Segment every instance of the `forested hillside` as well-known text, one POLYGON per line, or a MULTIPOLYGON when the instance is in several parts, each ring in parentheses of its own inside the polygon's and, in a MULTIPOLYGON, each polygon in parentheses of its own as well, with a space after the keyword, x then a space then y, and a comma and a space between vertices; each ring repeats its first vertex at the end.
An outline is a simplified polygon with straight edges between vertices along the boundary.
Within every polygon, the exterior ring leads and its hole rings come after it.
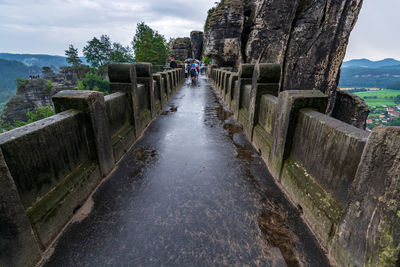
POLYGON ((343 88, 356 88, 360 87, 371 88, 381 88, 400 89, 400 61, 392 59, 387 59, 375 62, 365 59, 359 60, 353 60, 343 63, 341 70, 340 82, 339 86, 343 88))

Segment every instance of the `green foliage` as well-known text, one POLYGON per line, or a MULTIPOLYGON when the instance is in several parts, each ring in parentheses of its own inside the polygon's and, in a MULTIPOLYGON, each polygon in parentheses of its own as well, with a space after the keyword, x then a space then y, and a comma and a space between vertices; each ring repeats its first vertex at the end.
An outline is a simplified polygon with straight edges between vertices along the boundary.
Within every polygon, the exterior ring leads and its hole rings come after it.
POLYGON ((395 66, 388 66, 376 68, 352 67, 341 68, 340 85, 341 88, 358 87, 375 88, 379 88, 398 89, 398 86, 400 86, 400 64, 395 66))
POLYGON ((14 121, 12 125, 8 123, 1 123, 0 126, 0 133, 14 129, 28 124, 54 115, 55 113, 54 109, 50 106, 46 106, 42 107, 36 107, 34 111, 28 111, 26 114, 28 118, 27 122, 21 121, 14 121))
POLYGON ((68 58, 66 59, 68 63, 75 67, 79 67, 80 66, 82 62, 78 55, 78 49, 75 49, 73 45, 71 43, 68 50, 65 50, 65 56, 68 58))
POLYGON ((17 88, 20 88, 24 86, 28 81, 27 79, 23 78, 16 78, 17 88))
POLYGON ((83 52, 87 60, 91 65, 91 66, 95 68, 99 68, 111 62, 133 62, 132 50, 127 46, 126 47, 118 43, 111 43, 110 37, 106 35, 102 35, 99 39, 95 37, 92 40, 88 41, 87 45, 83 48, 83 52))
POLYGON ((47 87, 45 92, 48 94, 50 94, 53 87, 53 85, 51 81, 49 79, 48 81, 47 79, 46 84, 47 87))
POLYGON ((113 43, 113 47, 110 56, 110 62, 133 62, 133 53, 130 47, 128 46, 124 47, 124 46, 118 43, 113 43))
POLYGON ((85 56, 87 60, 92 66, 92 67, 97 68, 101 66, 103 66, 109 62, 112 49, 111 44, 110 37, 106 35, 102 35, 99 40, 95 37, 91 40, 87 42, 87 44, 83 49, 84 56, 85 56))
POLYGON ((78 83, 77 89, 80 90, 89 90, 102 92, 108 94, 109 92, 109 83, 107 80, 103 80, 99 73, 99 71, 95 69, 91 69, 86 75, 85 78, 79 80, 78 83))
POLYGON ((209 65, 210 63, 210 58, 207 56, 205 56, 203 62, 204 60, 204 64, 209 65))
POLYGON ((400 104, 400 94, 394 98, 394 102, 397 104, 400 104))
POLYGON ((42 74, 46 77, 50 77, 55 75, 54 71, 51 67, 45 66, 43 67, 42 68, 42 74))
POLYGON ((137 24, 136 33, 133 39, 132 45, 135 55, 135 61, 140 62, 149 62, 155 65, 160 65, 164 64, 166 59, 168 56, 168 45, 164 37, 157 32, 152 29, 143 22, 137 24))
POLYGON ((383 89, 385 90, 370 91, 360 92, 354 93, 358 96, 364 99, 368 106, 372 107, 371 108, 385 105, 388 106, 394 106, 395 104, 395 100, 400 94, 400 90, 389 90, 383 89))
POLYGON ((400 81, 397 81, 387 86, 388 89, 399 90, 400 90, 400 81))

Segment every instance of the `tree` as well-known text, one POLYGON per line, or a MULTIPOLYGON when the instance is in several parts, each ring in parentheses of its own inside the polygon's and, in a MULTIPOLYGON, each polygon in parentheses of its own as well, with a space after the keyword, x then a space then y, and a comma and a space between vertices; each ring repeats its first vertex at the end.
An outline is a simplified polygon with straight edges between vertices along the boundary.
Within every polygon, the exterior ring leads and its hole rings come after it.
POLYGON ((51 67, 45 66, 43 67, 42 68, 42 73, 45 79, 47 79, 54 76, 55 75, 54 71, 51 67))
POLYGON ((137 24, 136 33, 133 39, 132 45, 135 55, 135 61, 142 62, 148 62, 152 63, 156 65, 160 65, 164 64, 166 59, 168 55, 168 46, 164 37, 157 32, 152 29, 143 22, 137 24))
POLYGON ((83 52, 86 59, 92 66, 93 67, 97 68, 106 65, 110 60, 110 56, 112 51, 111 40, 110 42, 110 37, 106 35, 102 35, 99 40, 95 37, 91 40, 87 42, 87 45, 83 48, 83 52))
POLYGON ((113 43, 112 52, 111 50, 110 58, 110 62, 133 62, 132 50, 131 49, 129 46, 124 47, 124 46, 118 43, 113 43))
POLYGON ((78 55, 78 49, 75 49, 73 45, 69 45, 69 49, 64 51, 67 58, 67 62, 73 66, 74 67, 79 67, 82 62, 78 55))

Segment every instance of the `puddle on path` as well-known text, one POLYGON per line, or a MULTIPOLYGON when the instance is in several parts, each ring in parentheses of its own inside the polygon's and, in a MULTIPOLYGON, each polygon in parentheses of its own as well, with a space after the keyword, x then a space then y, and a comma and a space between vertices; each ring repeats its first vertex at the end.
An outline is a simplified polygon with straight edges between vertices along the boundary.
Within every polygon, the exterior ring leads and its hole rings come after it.
POLYGON ((177 112, 178 108, 179 107, 174 106, 170 106, 170 109, 161 113, 161 115, 169 115, 169 114, 177 112))
POLYGON ((156 150, 152 148, 143 147, 138 149, 133 152, 133 156, 134 160, 143 162, 147 162, 149 159, 153 158, 157 155, 157 151, 156 150))
POLYGON ((263 235, 263 236, 271 246, 277 247, 281 252, 286 262, 289 267, 300 267, 304 266, 302 258, 299 254, 295 246, 295 243, 298 242, 298 237, 287 225, 287 220, 288 216, 287 212, 280 207, 266 199, 263 203, 263 211, 259 214, 258 219, 258 224, 263 235))
MULTIPOLYGON (((304 266, 304 261, 296 248, 296 244, 298 241, 298 237, 289 227, 287 223, 288 217, 287 211, 270 200, 263 197, 262 207, 259 215, 257 219, 257 222, 262 234, 262 236, 270 246, 279 249, 288 267, 300 267, 304 266)), ((250 148, 235 142, 233 135, 243 133, 243 126, 233 119, 233 113, 225 108, 219 101, 215 103, 219 106, 214 109, 218 118, 218 119, 224 123, 223 128, 228 131, 230 137, 236 147, 236 157, 244 161, 249 166, 258 155, 254 150, 250 148)), ((267 188, 261 188, 259 184, 251 173, 250 169, 245 169, 245 175, 249 182, 255 186, 261 195, 264 195, 267 188)), ((212 113, 209 108, 208 113, 212 113)))

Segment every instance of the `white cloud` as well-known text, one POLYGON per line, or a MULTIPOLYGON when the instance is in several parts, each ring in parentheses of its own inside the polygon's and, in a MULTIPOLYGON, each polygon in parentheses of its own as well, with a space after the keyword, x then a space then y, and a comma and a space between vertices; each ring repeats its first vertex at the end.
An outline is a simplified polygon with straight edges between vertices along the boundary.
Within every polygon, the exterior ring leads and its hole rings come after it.
POLYGON ((378 60, 391 57, 393 58, 400 59, 400 37, 398 33, 400 28, 400 20, 398 17, 398 13, 400 9, 400 0, 365 0, 357 23, 351 35, 349 45, 346 56, 346 60, 358 58, 366 58, 374 60, 378 60))
POLYGON ((0 52, 23 53, 41 53, 62 55, 70 42, 81 50, 87 41, 93 37, 103 34, 109 35, 112 40, 127 45, 131 42, 138 22, 145 22, 167 38, 189 36, 191 30, 202 30, 208 9, 214 5, 214 0, 199 0, 195 1, 179 0, 117 0, 113 1, 103 0, 0 0, 0 35, 3 39, 0 43, 0 52))
MULTIPOLYGON (((127 45, 131 42, 137 23, 143 21, 167 38, 189 36, 191 30, 202 30, 206 17, 208 9, 214 5, 215 0, 199 0, 193 1, 181 0, 39 0, 0 0, 0 52, 25 53, 42 53, 63 55, 66 48, 71 43, 81 50, 87 41, 93 37, 105 34, 110 35, 112 40, 127 45)), ((400 58, 400 39, 398 32, 400 21, 397 14, 400 9, 400 0, 365 0, 357 25, 351 36, 346 59, 361 58, 381 59, 388 57, 400 58)))

